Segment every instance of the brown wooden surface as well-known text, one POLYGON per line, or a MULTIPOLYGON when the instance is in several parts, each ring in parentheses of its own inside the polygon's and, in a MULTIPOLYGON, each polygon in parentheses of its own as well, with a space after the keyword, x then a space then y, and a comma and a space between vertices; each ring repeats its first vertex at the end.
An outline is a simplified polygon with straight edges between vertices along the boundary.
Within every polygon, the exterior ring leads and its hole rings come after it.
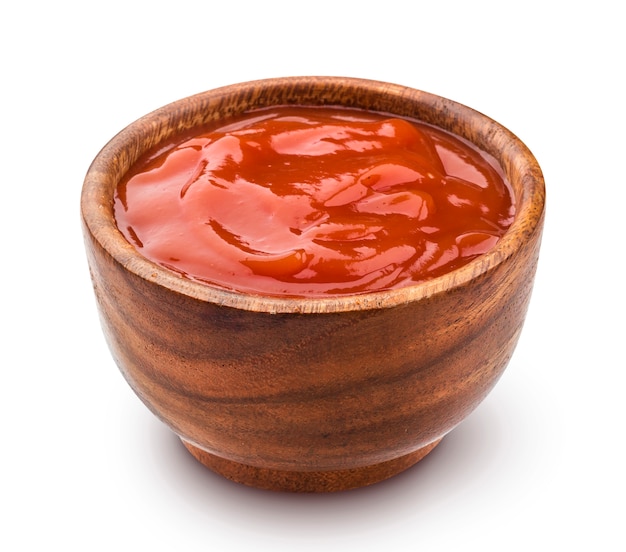
POLYGON ((156 111, 123 130, 99 153, 84 182, 81 208, 87 254, 105 335, 118 366, 136 393, 153 412, 176 432, 199 460, 232 479, 267 488, 314 491, 337 490, 371 483, 394 474, 379 465, 408 467, 419 450, 442 438, 471 412, 489 392, 504 370, 519 337, 530 297, 539 249, 544 209, 543 177, 532 155, 514 135, 477 112, 436 96, 394 85, 351 79, 313 77, 275 80, 237 85, 194 96, 156 111), (494 250, 456 271, 427 283, 401 289, 358 296, 317 299, 268 298, 234 293, 186 280, 143 259, 115 228, 111 196, 119 180, 143 151, 171 136, 245 110, 268 105, 289 103, 347 105, 418 118, 466 137, 496 157, 513 185, 518 212, 515 222, 494 250))

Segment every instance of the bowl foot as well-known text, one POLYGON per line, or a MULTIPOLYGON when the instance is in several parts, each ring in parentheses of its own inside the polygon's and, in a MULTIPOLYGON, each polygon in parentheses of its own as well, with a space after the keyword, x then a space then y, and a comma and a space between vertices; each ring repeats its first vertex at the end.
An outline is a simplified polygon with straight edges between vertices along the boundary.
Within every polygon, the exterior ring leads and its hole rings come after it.
POLYGON ((224 459, 203 450, 182 439, 183 444, 198 461, 215 472, 233 481, 253 487, 276 491, 315 493, 343 491, 373 484, 382 481, 400 473, 415 464, 427 455, 442 440, 440 439, 409 454, 387 461, 378 464, 356 468, 331 471, 286 471, 255 467, 224 459))

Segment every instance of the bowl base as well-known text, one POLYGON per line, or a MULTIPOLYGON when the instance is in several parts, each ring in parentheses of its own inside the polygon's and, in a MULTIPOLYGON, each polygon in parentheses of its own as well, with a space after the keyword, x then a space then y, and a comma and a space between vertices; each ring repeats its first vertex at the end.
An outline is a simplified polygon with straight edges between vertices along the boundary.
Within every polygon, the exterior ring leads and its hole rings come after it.
POLYGON ((307 493, 337 492, 367 486, 382 481, 400 473, 418 462, 434 449, 441 439, 434 442, 409 454, 387 461, 378 464, 356 468, 331 471, 285 471, 256 467, 221 458, 205 451, 181 439, 184 445, 195 458, 206 467, 230 480, 249 486, 268 490, 307 493))

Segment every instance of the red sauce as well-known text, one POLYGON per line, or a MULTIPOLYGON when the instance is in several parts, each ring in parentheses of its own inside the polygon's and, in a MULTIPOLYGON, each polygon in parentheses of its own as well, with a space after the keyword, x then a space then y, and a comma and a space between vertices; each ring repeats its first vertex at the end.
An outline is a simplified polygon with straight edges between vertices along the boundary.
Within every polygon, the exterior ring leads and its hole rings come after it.
POLYGON ((277 107, 252 113, 222 126, 160 149, 140 161, 118 187, 115 203, 116 222, 127 239, 147 258, 186 277, 223 288, 276 296, 318 296, 350 294, 395 288, 430 279, 460 267, 493 247, 513 221, 514 209, 510 188, 488 156, 454 135, 421 123, 365 111, 333 108, 277 107))

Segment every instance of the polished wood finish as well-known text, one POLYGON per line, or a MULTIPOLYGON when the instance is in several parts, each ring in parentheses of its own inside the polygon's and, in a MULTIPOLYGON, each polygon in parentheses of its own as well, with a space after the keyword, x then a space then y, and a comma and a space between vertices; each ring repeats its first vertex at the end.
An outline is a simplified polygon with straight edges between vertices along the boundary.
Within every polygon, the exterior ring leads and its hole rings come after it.
POLYGON ((335 491, 370 484, 395 474, 420 459, 480 403, 499 379, 515 349, 529 303, 539 251, 544 212, 544 182, 537 162, 522 142, 496 122, 464 106, 430 94, 387 83, 344 78, 300 77, 243 83, 193 96, 151 113, 119 133, 96 157, 85 179, 80 205, 88 260, 103 329, 114 358, 127 381, 149 409, 179 435, 192 454, 209 467, 236 481, 264 488, 295 491, 335 491), (401 289, 347 297, 309 298, 270 298, 229 292, 183 278, 142 258, 115 227, 112 197, 118 182, 143 152, 172 136, 256 107, 287 104, 346 105, 420 119, 459 134, 490 153, 499 161, 513 186, 518 214, 509 231, 493 250, 454 272, 425 283, 401 289))

